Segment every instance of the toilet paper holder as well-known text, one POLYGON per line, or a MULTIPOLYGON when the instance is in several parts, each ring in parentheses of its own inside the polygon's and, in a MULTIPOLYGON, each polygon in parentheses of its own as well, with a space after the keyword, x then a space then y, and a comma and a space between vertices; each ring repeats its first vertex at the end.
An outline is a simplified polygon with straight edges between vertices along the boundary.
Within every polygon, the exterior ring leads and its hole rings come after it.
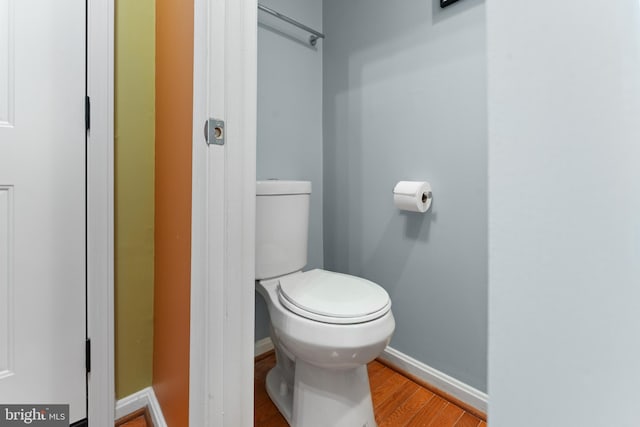
MULTIPOLYGON (((428 192, 423 192, 422 197, 422 202, 425 203, 430 200, 432 199, 433 195, 432 196, 432 191, 426 191, 428 192)), ((395 192, 393 188, 392 190, 392 194, 395 194, 395 192)))
POLYGON ((394 187, 392 191, 393 195, 393 202, 396 207, 403 211, 424 213, 430 209, 432 202, 433 195, 431 185, 425 181, 399 181, 394 187))

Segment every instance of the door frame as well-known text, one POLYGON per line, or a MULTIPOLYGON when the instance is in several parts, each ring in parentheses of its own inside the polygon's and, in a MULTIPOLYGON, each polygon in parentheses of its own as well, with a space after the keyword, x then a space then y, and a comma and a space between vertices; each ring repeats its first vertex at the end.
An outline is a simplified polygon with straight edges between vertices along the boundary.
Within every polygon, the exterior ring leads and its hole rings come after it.
POLYGON ((255 181, 257 85, 257 0, 194 0, 194 80, 193 111, 191 300, 189 420, 191 426, 228 426, 253 427, 254 306, 255 301, 254 266, 255 240, 255 181), (225 120, 225 146, 207 145, 203 135, 203 126, 208 117, 225 120))
POLYGON ((88 420, 91 426, 113 426, 115 415, 114 325, 114 115, 114 0, 87 0, 87 93, 91 101, 90 129, 87 134, 87 307, 87 334, 91 342, 91 371, 88 376, 88 420))

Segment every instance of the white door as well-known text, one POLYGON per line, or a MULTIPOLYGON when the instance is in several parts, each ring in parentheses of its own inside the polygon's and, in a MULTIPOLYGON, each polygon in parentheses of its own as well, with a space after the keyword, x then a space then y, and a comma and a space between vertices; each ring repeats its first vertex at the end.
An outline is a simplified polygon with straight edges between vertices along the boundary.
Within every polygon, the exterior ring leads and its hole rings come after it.
POLYGON ((0 0, 0 403, 70 404, 72 422, 86 417, 85 339, 86 335, 85 242, 85 130, 84 115, 85 93, 85 0, 0 0))

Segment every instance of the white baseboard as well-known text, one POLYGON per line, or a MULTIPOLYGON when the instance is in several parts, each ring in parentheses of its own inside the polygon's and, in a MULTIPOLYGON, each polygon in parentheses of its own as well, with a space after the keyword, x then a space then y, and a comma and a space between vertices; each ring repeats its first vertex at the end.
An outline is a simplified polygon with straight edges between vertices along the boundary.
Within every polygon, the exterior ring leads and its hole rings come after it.
POLYGON ((387 347, 379 358, 386 361, 420 379, 430 384, 436 388, 452 396, 484 413, 487 413, 488 401, 488 395, 472 387, 409 356, 391 347, 387 347))
POLYGON ((119 419, 129 414, 145 407, 148 407, 154 427, 167 427, 161 408, 152 387, 148 387, 117 401, 116 404, 116 419, 119 419))
POLYGON ((270 337, 267 337, 255 342, 254 353, 254 357, 260 356, 261 355, 267 352, 272 350, 274 347, 270 337))

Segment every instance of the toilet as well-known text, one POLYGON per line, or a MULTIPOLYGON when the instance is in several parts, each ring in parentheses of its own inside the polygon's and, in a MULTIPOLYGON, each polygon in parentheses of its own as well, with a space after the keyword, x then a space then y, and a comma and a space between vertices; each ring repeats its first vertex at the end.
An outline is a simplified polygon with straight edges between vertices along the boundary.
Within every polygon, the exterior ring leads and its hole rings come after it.
POLYGON ((318 269, 302 271, 307 262, 307 252, 311 183, 307 181, 268 180, 256 182, 256 288, 266 302, 270 318, 270 335, 275 348, 277 364, 267 375, 266 386, 268 394, 288 423, 294 427, 376 427, 366 364, 379 356, 388 344, 395 327, 389 296, 381 286, 362 278, 318 269))

